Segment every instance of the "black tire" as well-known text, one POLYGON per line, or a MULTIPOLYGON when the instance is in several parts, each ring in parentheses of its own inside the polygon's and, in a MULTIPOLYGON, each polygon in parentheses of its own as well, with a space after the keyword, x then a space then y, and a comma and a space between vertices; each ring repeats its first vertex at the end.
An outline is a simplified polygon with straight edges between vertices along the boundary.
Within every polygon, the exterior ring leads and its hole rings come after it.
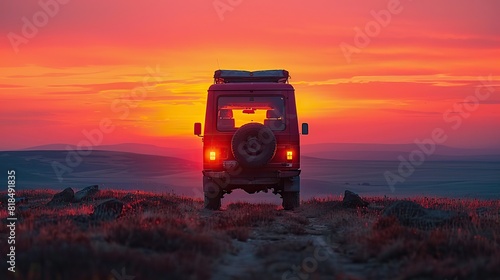
POLYGON ((221 200, 223 196, 223 194, 219 186, 209 178, 205 176, 203 178, 204 200, 204 208, 212 210, 219 210, 221 206, 221 200))
POLYGON ((283 192, 282 194, 282 198, 283 200, 282 205, 285 210, 292 210, 298 208, 300 205, 300 192, 283 192))
POLYGON ((249 123, 240 127, 235 133, 232 138, 231 147, 234 158, 238 161, 241 166, 252 168, 259 167, 268 163, 275 155, 277 147, 276 138, 273 132, 270 128, 259 123, 249 123))
POLYGON ((300 205, 300 192, 284 192, 282 193, 283 201, 283 209, 288 210, 292 210, 299 207, 300 205))
POLYGON ((221 206, 221 196, 213 197, 212 198, 210 194, 205 193, 204 200, 204 207, 205 209, 214 210, 219 210, 221 206))

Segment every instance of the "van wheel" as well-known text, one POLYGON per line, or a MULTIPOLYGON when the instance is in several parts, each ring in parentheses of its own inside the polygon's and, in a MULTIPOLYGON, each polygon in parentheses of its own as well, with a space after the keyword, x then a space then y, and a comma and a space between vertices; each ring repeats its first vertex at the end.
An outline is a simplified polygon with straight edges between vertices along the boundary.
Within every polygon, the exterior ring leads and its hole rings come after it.
POLYGON ((221 206, 221 197, 222 196, 218 195, 215 197, 212 196, 215 194, 211 193, 205 192, 204 199, 204 207, 205 209, 214 210, 219 210, 221 206))
POLYGON ((300 205, 300 192, 283 192, 282 194, 282 198, 283 200, 282 205, 285 210, 292 210, 299 207, 300 205))
POLYGON ((270 128, 259 123, 247 123, 238 129, 233 136, 231 143, 231 149, 234 157, 243 167, 254 168, 267 164, 275 155, 277 147, 276 139, 274 133, 270 128))
POLYGON ((203 176, 203 180, 204 200, 204 208, 212 210, 219 210, 221 206, 221 198, 223 197, 223 193, 219 186, 212 180, 206 176, 203 176))

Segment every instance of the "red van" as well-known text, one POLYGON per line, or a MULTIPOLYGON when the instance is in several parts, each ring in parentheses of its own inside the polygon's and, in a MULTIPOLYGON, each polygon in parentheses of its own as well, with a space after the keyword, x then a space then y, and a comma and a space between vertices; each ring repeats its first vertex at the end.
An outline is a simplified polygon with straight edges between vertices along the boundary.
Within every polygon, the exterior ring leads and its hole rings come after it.
POLYGON ((207 103, 203 136, 201 123, 194 123, 194 134, 203 137, 203 186, 206 208, 216 210, 221 207, 221 198, 235 189, 240 188, 249 193, 272 190, 274 194, 280 194, 283 200, 283 208, 289 210, 298 207, 300 203, 300 133, 308 135, 308 124, 304 122, 299 130, 294 89, 288 82, 290 74, 285 70, 246 71, 232 70, 216 70, 213 83, 208 90, 207 103))

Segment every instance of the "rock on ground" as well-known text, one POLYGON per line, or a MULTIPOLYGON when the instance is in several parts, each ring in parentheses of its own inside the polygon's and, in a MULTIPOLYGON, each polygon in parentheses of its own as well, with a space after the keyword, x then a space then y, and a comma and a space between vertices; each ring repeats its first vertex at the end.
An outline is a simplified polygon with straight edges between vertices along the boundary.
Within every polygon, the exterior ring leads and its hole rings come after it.
POLYGON ((77 202, 79 202, 83 200, 88 200, 92 198, 93 196, 99 192, 99 188, 98 185, 94 185, 85 188, 75 193, 74 197, 74 201, 77 202))
POLYGON ((63 204, 72 202, 74 199, 74 192, 72 188, 67 188, 60 192, 54 195, 52 199, 47 205, 52 206, 60 204, 63 204))
POLYGON ((351 208, 364 207, 368 206, 368 203, 365 201, 357 194, 346 189, 342 203, 342 206, 347 208, 351 208))
POLYGON ((120 201, 116 199, 112 198, 102 202, 94 207, 94 211, 92 215, 95 219, 102 220, 110 220, 115 219, 121 215, 124 204, 120 201))
POLYGON ((398 201, 386 207, 383 212, 383 216, 395 216, 402 225, 407 226, 414 227, 425 230, 434 228, 440 226, 462 224, 469 221, 469 217, 464 213, 449 211, 427 209, 416 203, 411 201, 404 201, 398 201))

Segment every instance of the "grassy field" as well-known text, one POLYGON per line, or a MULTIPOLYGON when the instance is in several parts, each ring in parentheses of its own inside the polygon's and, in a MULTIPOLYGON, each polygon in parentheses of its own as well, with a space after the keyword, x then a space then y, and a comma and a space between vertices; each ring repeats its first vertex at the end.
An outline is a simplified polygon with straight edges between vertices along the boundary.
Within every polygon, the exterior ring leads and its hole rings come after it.
MULTIPOLYGON (((50 206, 46 205, 56 192, 47 190, 17 192, 17 197, 26 197, 28 201, 17 204, 16 251, 16 273, 9 272, 5 260, 0 263, 0 279, 117 279, 285 279, 289 280, 322 279, 500 279, 500 204, 498 200, 443 199, 420 197, 408 199, 428 208, 464 213, 468 219, 435 227, 423 228, 402 225, 395 217, 382 215, 383 210, 396 201, 384 198, 363 198, 371 204, 367 207, 350 209, 342 207, 341 198, 315 199, 302 202, 301 208, 294 211, 283 211, 279 205, 265 204, 231 203, 222 211, 213 212, 202 209, 202 201, 169 194, 162 195, 142 192, 100 191, 91 201, 50 206), (125 203, 118 219, 102 220, 91 215, 96 204, 108 198, 115 198, 125 203)), ((0 246, 3 260, 8 252, 7 206, 3 200, 0 213, 3 225, 0 229, 0 246)))

